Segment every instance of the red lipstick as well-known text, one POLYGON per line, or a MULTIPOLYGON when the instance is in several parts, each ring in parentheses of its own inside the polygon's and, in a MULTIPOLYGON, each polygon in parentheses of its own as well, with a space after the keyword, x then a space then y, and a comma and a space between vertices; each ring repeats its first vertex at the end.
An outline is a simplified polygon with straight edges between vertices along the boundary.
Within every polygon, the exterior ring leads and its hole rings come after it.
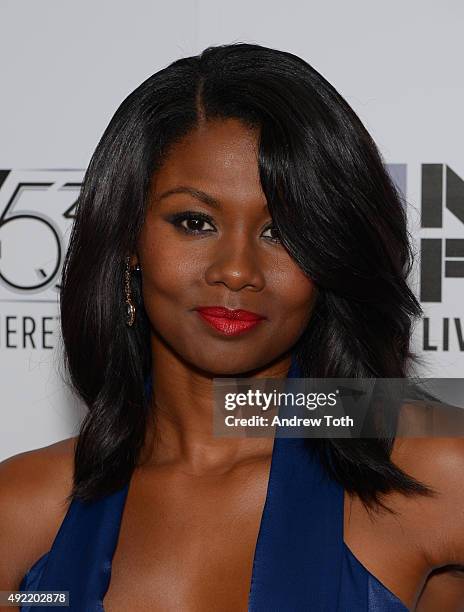
POLYGON ((203 320, 224 334, 231 336, 241 334, 251 329, 266 317, 253 312, 240 309, 232 310, 218 306, 213 307, 199 307, 196 309, 203 320))

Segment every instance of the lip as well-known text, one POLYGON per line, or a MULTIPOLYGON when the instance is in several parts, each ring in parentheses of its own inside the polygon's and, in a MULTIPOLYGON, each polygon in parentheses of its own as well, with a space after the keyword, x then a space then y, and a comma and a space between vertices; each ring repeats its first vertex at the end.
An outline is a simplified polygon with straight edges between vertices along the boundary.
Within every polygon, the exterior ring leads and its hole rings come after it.
POLYGON ((230 319, 234 320, 243 321, 256 321, 265 318, 265 317, 259 314, 249 311, 241 309, 234 309, 234 310, 219 306, 208 307, 198 307, 197 309, 200 313, 210 317, 230 319))
POLYGON ((239 335, 245 333, 255 327, 261 321, 265 318, 262 315, 241 309, 233 310, 221 307, 200 307, 196 309, 201 318, 224 335, 231 336, 239 335))

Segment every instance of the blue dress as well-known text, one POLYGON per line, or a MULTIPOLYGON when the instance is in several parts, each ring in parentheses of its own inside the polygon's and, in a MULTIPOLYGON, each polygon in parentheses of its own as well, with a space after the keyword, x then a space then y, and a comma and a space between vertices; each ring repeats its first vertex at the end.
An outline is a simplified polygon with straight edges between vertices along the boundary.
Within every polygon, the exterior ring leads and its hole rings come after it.
MULTIPOLYGON (((320 463, 302 438, 275 437, 268 486, 255 550, 248 606, 248 612, 408 612, 408 607, 357 560, 343 540, 344 488, 328 476, 320 463)), ((59 590, 70 591, 70 612, 104 612, 103 599, 109 587, 112 561, 117 542, 124 505, 129 487, 127 483, 123 488, 97 501, 86 503, 76 500, 71 503, 50 550, 37 560, 21 581, 20 590, 59 590)), ((298 378, 301 373, 293 360, 288 378, 298 378)), ((34 608, 27 604, 19 609, 23 612, 34 612, 34 608)))

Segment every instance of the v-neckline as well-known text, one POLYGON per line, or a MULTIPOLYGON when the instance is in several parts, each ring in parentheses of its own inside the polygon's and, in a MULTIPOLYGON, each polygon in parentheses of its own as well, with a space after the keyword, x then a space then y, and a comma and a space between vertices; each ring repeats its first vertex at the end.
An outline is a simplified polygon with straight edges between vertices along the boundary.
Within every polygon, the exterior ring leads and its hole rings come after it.
MULTIPOLYGON (((275 437, 273 445, 265 498, 255 545, 248 598, 248 612, 260 612, 264 609, 296 609, 339 610, 339 603, 346 605, 345 598, 355 598, 367 609, 367 597, 371 598, 371 590, 377 602, 393 603, 397 612, 407 612, 407 606, 356 558, 344 541, 343 533, 344 515, 344 488, 326 476, 320 463, 304 444, 304 439, 275 437)), ((109 589, 112 563, 122 522, 122 515, 129 488, 129 483, 113 494, 94 503, 86 504, 75 500, 71 503, 50 550, 37 560, 25 577, 33 580, 34 588, 68 590, 74 593, 78 607, 85 604, 85 609, 104 612, 103 600, 109 589)))
MULTIPOLYGON (((271 492, 274 487, 276 458, 281 438, 276 435, 280 428, 276 427, 274 432, 270 463, 267 480, 266 491, 253 553, 252 568, 247 604, 247 612, 252 612, 251 606, 258 596, 255 594, 255 590, 257 570, 257 558, 259 554, 260 544, 263 538, 263 525, 267 523, 267 516, 269 511, 271 492)), ((109 563, 109 577, 106 586, 101 594, 100 599, 102 608, 101 612, 105 612, 104 603, 104 599, 110 587, 112 564, 119 536, 124 515, 124 511, 133 477, 133 473, 127 484, 123 487, 124 493, 124 497, 122 503, 121 518, 114 548, 109 563)), ((295 355, 292 354, 291 365, 287 374, 286 380, 297 377, 301 374, 295 359, 295 355)))
MULTIPOLYGON (((270 509, 272 492, 275 488, 276 457, 278 452, 284 450, 279 448, 282 438, 274 435, 274 439, 272 449, 267 481, 266 491, 254 548, 250 584, 248 592, 247 607, 247 612, 253 612, 251 607, 259 598, 255 591, 257 568, 257 559, 260 553, 260 544, 263 539, 263 527, 267 522, 268 516, 270 509)), ((405 612, 409 611, 405 603, 392 591, 377 578, 357 557, 348 546, 344 540, 344 491, 343 489, 342 502, 342 510, 341 514, 342 522, 342 548, 354 561, 366 575, 371 577, 380 587, 400 604, 404 607, 405 612)), ((122 504, 121 518, 115 547, 116 548, 121 526, 132 477, 124 488, 125 492, 122 504)), ((104 598, 109 589, 111 578, 111 571, 114 554, 114 550, 110 560, 109 575, 109 579, 104 593, 101 593, 101 612, 106 612, 104 606, 104 598)))
MULTIPOLYGON (((388 588, 360 562, 344 541, 344 488, 325 476, 321 465, 305 445, 305 439, 274 437, 266 493, 254 550, 248 601, 248 612, 257 612, 281 605, 281 609, 300 609, 303 603, 309 609, 339 610, 339 593, 344 597, 367 595, 369 576, 382 602, 383 595, 405 612, 409 609, 397 595, 388 588), (348 554, 352 559, 346 584, 347 591, 341 589, 342 564, 347 562, 348 554), (357 586, 351 582, 356 575, 357 586)), ((36 562, 30 572, 45 559, 40 577, 40 588, 77 589, 79 602, 86 602, 86 609, 104 612, 103 600, 109 589, 112 563, 122 522, 122 517, 130 482, 109 497, 89 505, 74 500, 69 509, 50 550, 36 562), (89 546, 89 541, 94 541, 96 546, 89 546)))
MULTIPOLYGON (((269 508, 271 492, 273 485, 276 460, 275 459, 279 439, 275 434, 272 447, 270 463, 268 473, 266 490, 264 502, 260 517, 259 525, 253 552, 252 569, 250 583, 250 587, 248 592, 247 611, 251 612, 250 607, 250 603, 254 597, 254 590, 257 560, 259 544, 263 536, 263 527, 269 508)), ((109 561, 109 578, 106 587, 100 595, 101 607, 101 612, 106 612, 104 605, 104 599, 110 587, 112 566, 115 553, 124 516, 125 507, 133 477, 133 474, 127 484, 123 487, 124 495, 122 503, 121 518, 115 545, 113 553, 109 561)))
MULTIPOLYGON (((303 437, 278 436, 278 426, 275 431, 265 497, 254 549, 248 597, 248 612, 259 612, 270 609, 291 609, 338 610, 355 599, 361 601, 364 609, 368 609, 367 597, 374 593, 375 602, 394 603, 395 610, 408 611, 406 605, 360 562, 344 542, 344 488, 327 474, 317 455, 303 437)), ((119 537, 124 509, 132 477, 128 483, 113 493, 89 504, 74 500, 71 504, 57 534, 37 582, 40 589, 70 590, 78 608, 104 612, 103 600, 110 587, 112 563, 119 537)), ((293 358, 287 378, 302 377, 293 358)))

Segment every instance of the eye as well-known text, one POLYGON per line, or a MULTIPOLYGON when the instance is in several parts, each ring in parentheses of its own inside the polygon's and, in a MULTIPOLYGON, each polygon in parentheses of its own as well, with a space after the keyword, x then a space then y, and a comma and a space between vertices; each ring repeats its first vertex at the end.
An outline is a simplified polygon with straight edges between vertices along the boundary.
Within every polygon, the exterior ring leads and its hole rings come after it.
POLYGON ((280 239, 278 230, 272 225, 271 225, 264 231, 268 231, 270 230, 274 232, 274 233, 278 235, 273 237, 271 236, 268 237, 271 241, 279 243, 281 242, 280 239))
MULTIPOLYGON (((199 235, 209 233, 215 230, 211 217, 204 213, 192 211, 183 211, 185 212, 176 213, 168 217, 168 221, 182 232, 189 235, 199 235), (209 225, 213 229, 202 229, 205 224, 209 225)), ((277 236, 266 236, 266 238, 275 243, 280 243, 277 230, 273 225, 269 225, 265 232, 272 232, 277 233, 277 236)))
POLYGON ((211 222, 211 218, 207 214, 191 211, 185 211, 185 212, 174 214, 169 218, 169 222, 187 234, 199 234, 211 232, 211 230, 205 230, 200 228, 206 223, 213 227, 211 222))

